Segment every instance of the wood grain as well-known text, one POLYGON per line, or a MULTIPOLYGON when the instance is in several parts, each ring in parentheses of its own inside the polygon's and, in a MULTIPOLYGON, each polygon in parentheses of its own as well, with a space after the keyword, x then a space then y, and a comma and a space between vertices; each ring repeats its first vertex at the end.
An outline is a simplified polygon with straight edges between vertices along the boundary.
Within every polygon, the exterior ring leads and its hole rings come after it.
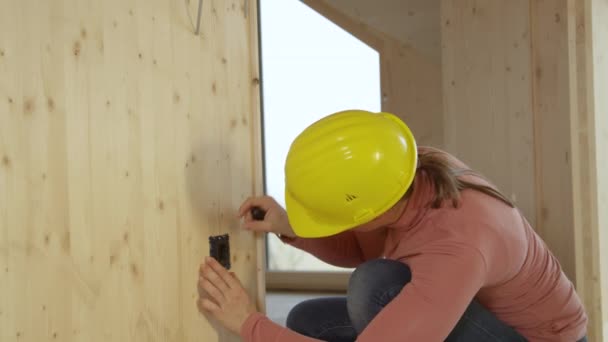
POLYGON ((529 6, 526 0, 503 2, 496 1, 486 2, 468 1, 443 1, 441 7, 442 41, 443 123, 445 149, 453 153, 490 179, 510 198, 514 201, 532 223, 536 220, 535 162, 532 97, 530 74, 531 67, 530 56, 529 6))
POLYGON ((397 45, 405 46, 413 50, 423 58, 429 62, 436 65, 441 62, 439 11, 441 0, 377 0, 373 1, 361 0, 321 0, 336 10, 352 19, 357 25, 375 30, 395 41, 397 45))
POLYGON ((194 34, 197 3, 193 1, 141 0, 80 1, 66 0, 48 2, 5 0, 0 18, 0 341, 237 341, 236 337, 208 323, 195 309, 196 283, 199 263, 208 252, 207 236, 230 232, 234 269, 254 299, 261 303, 264 269, 258 265, 264 252, 259 238, 240 230, 234 213, 243 199, 260 189, 259 81, 256 2, 205 0, 200 37, 194 34))
POLYGON ((592 4, 586 13, 591 17, 593 34, 593 56, 594 94, 593 98, 595 102, 595 149, 597 161, 597 191, 598 223, 592 232, 593 236, 597 236, 599 248, 599 256, 593 255, 599 263, 599 285, 595 285, 596 290, 600 297, 601 305, 601 316, 598 329, 601 329, 601 334, 597 338, 608 339, 608 230, 606 230, 608 223, 608 155, 605 149, 608 144, 608 98, 605 94, 608 90, 608 22, 606 18, 608 14, 608 2, 598 0, 585 1, 592 4))

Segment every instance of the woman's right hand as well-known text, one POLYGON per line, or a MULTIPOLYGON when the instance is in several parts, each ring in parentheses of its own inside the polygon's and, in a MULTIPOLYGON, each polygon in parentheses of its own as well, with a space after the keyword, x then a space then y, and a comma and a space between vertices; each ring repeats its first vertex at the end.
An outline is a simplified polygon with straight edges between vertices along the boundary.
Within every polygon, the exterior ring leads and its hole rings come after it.
POLYGON ((294 232, 289 223, 286 211, 270 196, 262 196, 258 197, 250 197, 242 204, 239 210, 239 217, 244 218, 243 227, 248 230, 259 232, 268 232, 291 238, 297 237, 294 232), (253 219, 251 211, 256 207, 260 208, 266 212, 263 220, 259 221, 253 219))

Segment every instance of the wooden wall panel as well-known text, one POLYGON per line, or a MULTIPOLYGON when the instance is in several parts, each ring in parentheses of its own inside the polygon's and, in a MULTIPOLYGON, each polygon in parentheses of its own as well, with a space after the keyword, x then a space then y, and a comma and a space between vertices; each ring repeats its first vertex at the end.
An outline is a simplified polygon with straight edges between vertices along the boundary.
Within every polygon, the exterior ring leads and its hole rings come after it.
POLYGON ((393 40, 387 38, 381 52, 381 69, 382 107, 384 111, 394 113, 401 117, 410 127, 414 133, 419 145, 432 146, 445 149, 444 133, 441 66, 410 47, 393 40))
POLYGON ((443 124, 445 149, 455 154, 496 183, 504 193, 515 201, 532 223, 536 220, 535 204, 536 193, 534 179, 534 146, 532 110, 529 15, 529 4, 527 0, 482 2, 470 0, 459 1, 443 1, 441 9, 442 40, 443 124))
POLYGON ((372 28, 395 41, 399 45, 403 45, 413 50, 428 61, 437 64, 441 61, 439 14, 440 0, 377 0, 373 1, 363 0, 322 0, 327 4, 366 28, 372 28))
POLYGON ((255 1, 221 0, 204 1, 201 36, 194 35, 197 1, 139 0, 84 1, 66 0, 49 2, 4 0, 0 18, 0 340, 47 341, 225 341, 238 340, 221 329, 216 331, 196 310, 195 301, 198 264, 208 252, 208 235, 231 233, 234 270, 260 304, 263 293, 263 270, 257 263, 263 259, 262 240, 240 230, 234 214, 244 197, 261 190, 259 135, 259 83, 257 47, 257 17, 255 1))
POLYGON ((596 110, 596 101, 604 98, 596 90, 594 83, 598 77, 608 77, 607 71, 595 73, 594 51, 601 50, 601 45, 594 43, 594 36, 591 1, 577 1, 573 10, 575 17, 571 18, 574 28, 576 45, 576 109, 571 117, 572 147, 572 159, 574 224, 576 271, 576 286, 589 314, 589 341, 603 341, 606 333, 602 316, 608 309, 605 302, 608 289, 602 275, 606 271, 601 269, 607 265, 603 260, 608 260, 606 256, 601 256, 603 246, 608 243, 602 235, 603 230, 599 220, 601 213, 598 209, 600 193, 601 172, 597 162, 607 154, 601 152, 601 145, 596 144, 596 128, 601 121, 601 112, 596 110))
POLYGON ((576 62, 574 40, 574 31, 569 27, 574 21, 574 12, 570 10, 566 0, 557 1, 531 1, 532 58, 534 107, 535 145, 536 161, 537 215, 536 229, 557 256, 566 273, 574 282, 575 276, 574 239, 573 195, 572 190, 572 153, 570 137, 571 115, 576 108, 576 98, 574 94, 576 79, 576 62))
POLYGON ((597 313, 597 322, 598 340, 608 340, 608 154, 605 150, 608 146, 608 22, 608 2, 601 0, 586 0, 589 7, 586 13, 591 22, 587 21, 586 25, 591 27, 592 33, 593 69, 587 69, 593 77, 593 93, 595 125, 595 149, 597 177, 597 196, 595 200, 597 207, 597 224, 592 227, 592 234, 597 240, 596 245, 600 255, 594 255, 586 260, 589 262, 597 262, 599 270, 597 278, 592 279, 595 283, 599 278, 599 285, 595 285, 595 299, 601 303, 600 312, 597 313))

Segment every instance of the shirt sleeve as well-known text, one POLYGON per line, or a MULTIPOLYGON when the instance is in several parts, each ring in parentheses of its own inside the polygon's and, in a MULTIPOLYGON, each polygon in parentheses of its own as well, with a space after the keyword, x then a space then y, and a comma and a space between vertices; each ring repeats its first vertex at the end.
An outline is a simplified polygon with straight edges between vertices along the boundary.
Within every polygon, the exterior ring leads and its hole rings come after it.
POLYGON ((366 342, 377 341, 381 335, 383 341, 389 342, 416 341, 444 341, 455 326, 483 284, 487 273, 485 260, 478 249, 460 242, 447 241, 435 243, 431 246, 424 247, 426 252, 408 260, 408 264, 412 272, 412 281, 405 286, 399 295, 388 304, 370 323, 357 339, 358 342, 366 342))
POLYGON ((281 326, 273 322, 264 315, 260 313, 255 313, 250 316, 243 325, 240 332, 241 337, 244 342, 317 342, 322 340, 315 339, 297 333, 287 328, 281 326))
POLYGON ((321 238, 299 238, 291 239, 282 237, 282 241, 309 253, 322 260, 334 266, 349 268, 355 267, 365 261, 365 259, 354 231, 347 231, 333 236, 321 238))
MULTIPOLYGON (((483 255, 474 247, 455 242, 442 242, 425 248, 425 253, 407 260, 412 272, 412 281, 406 285, 399 295, 394 299, 378 314, 355 341, 362 342, 444 341, 458 321, 483 284, 487 270, 483 255)), ((245 342, 310 342, 319 340, 304 336, 272 322, 261 313, 251 315, 242 328, 241 335, 245 342)))

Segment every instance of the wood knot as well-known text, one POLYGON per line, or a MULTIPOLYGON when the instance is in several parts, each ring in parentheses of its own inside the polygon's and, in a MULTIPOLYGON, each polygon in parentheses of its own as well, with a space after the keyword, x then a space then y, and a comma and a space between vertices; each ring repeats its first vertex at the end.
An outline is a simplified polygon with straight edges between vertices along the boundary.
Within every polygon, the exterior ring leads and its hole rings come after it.
POLYGON ((73 55, 77 57, 80 55, 81 51, 81 43, 78 41, 76 41, 73 45, 73 55))
POLYGON ((227 59, 224 57, 222 57, 221 61, 223 65, 227 64, 227 59))
POLYGON ((212 84, 211 90, 212 88, 212 93, 215 94, 217 93, 217 85, 215 81, 212 84))
POLYGON ((2 164, 6 167, 10 167, 11 165, 11 161, 9 157, 5 155, 2 158, 2 164))
POLYGON ((31 114, 35 109, 35 103, 33 99, 27 99, 24 103, 24 114, 31 114))
POLYGON ((138 267, 135 263, 131 263, 130 269, 133 276, 136 277, 140 274, 139 273, 138 267))
POLYGON ((49 97, 47 100, 47 107, 49 111, 49 112, 53 112, 55 108, 55 104, 53 99, 49 97))
POLYGON ((70 232, 68 231, 66 231, 63 236, 62 241, 62 247, 65 252, 69 252, 71 247, 71 239, 70 232))
POLYGON ((173 96, 173 100, 174 104, 176 104, 180 102, 180 97, 179 93, 175 92, 174 92, 173 96))
POLYGON ((254 79, 253 77, 252 84, 256 86, 260 84, 260 79, 256 77, 254 79))
POLYGON ((159 200, 158 207, 158 209, 162 211, 163 209, 164 211, 165 206, 164 202, 161 200, 159 200))
POLYGON ((237 119, 234 119, 234 118, 230 120, 230 126, 231 128, 235 128, 237 125, 237 119))
POLYGON ((537 67, 535 70, 535 75, 537 79, 538 79, 542 78, 542 74, 543 74, 541 67, 537 67))
POLYGON ((87 32, 85 28, 81 28, 80 34, 82 38, 82 39, 86 39, 87 35, 87 32))

